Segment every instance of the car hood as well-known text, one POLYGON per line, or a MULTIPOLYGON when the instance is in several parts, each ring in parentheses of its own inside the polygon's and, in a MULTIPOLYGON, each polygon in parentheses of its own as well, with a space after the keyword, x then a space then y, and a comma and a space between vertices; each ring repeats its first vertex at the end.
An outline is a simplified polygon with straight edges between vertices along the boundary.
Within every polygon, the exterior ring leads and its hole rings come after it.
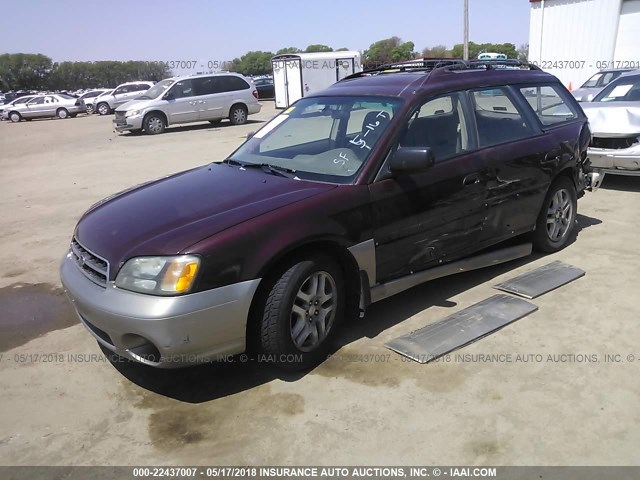
POLYGON ((575 99, 580 102, 586 102, 590 101, 599 93, 604 89, 601 87, 595 87, 591 88, 579 88, 571 92, 575 99))
POLYGON ((124 111, 136 109, 143 109, 149 106, 153 103, 157 103, 157 99, 153 99, 147 100, 148 99, 138 100, 134 99, 127 102, 117 108, 117 111, 124 111))
POLYGON ((604 137, 623 137, 635 134, 640 134, 640 102, 594 102, 590 103, 583 103, 581 106, 588 118, 592 135, 604 137))
POLYGON ((76 228, 75 236, 82 245, 110 262, 113 275, 128 258, 143 255, 166 255, 177 254, 199 241, 233 226, 273 210, 335 188, 335 185, 294 180, 268 174, 260 170, 245 170, 221 164, 211 164, 141 185, 119 193, 94 205, 81 218, 76 228))

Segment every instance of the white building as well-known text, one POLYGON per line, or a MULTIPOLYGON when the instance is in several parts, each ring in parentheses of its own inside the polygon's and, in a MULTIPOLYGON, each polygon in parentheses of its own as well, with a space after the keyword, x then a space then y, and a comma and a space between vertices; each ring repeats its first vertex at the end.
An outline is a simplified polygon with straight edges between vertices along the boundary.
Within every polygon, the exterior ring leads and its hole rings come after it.
POLYGON ((640 0, 530 0, 531 4, 530 36, 529 45, 529 61, 558 77, 567 87, 578 88, 594 73, 605 68, 640 68, 640 0))

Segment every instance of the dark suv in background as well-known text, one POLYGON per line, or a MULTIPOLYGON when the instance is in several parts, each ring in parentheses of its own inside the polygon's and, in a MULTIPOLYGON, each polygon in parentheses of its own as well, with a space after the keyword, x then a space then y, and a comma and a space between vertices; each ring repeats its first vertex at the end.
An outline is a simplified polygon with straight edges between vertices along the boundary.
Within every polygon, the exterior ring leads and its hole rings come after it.
POLYGON ((373 303, 429 279, 527 255, 532 246, 546 253, 565 248, 575 230, 577 201, 593 179, 586 157, 590 136, 587 120, 573 97, 555 77, 518 62, 435 62, 426 60, 380 68, 350 76, 322 92, 305 97, 266 124, 227 159, 132 188, 95 205, 80 219, 61 269, 62 282, 83 323, 105 348, 151 366, 172 367, 198 363, 254 348, 287 367, 307 367, 323 359, 339 324, 373 303))

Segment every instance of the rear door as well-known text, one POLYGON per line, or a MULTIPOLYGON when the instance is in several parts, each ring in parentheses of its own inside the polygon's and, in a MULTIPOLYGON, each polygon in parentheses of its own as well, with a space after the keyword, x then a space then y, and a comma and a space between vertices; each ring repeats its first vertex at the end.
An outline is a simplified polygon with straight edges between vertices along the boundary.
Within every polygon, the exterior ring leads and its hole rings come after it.
POLYGON ((289 106, 287 91, 287 78, 286 63, 284 60, 272 61, 273 72, 275 103, 276 108, 284 109, 289 106))
MULTIPOLYGON (((529 109, 525 99, 517 88, 501 87, 494 87, 485 89, 471 90, 470 95, 478 137, 478 143, 481 160, 488 165, 490 179, 487 184, 487 201, 488 211, 486 224, 480 239, 483 244, 490 245, 532 230, 534 226, 547 190, 558 168, 556 148, 560 148, 541 128, 529 109)), ((521 88, 522 93, 528 92, 528 88, 521 88)))
POLYGON ((186 79, 177 82, 172 86, 168 93, 171 95, 171 99, 167 101, 167 115, 170 124, 184 123, 198 121, 199 117, 199 110, 192 79, 186 79))
POLYGON ((377 279, 382 282, 428 268, 469 254, 477 249, 486 214, 486 200, 487 168, 475 147, 475 139, 470 127, 470 110, 465 93, 452 93, 431 99, 422 104, 403 128, 399 146, 432 148, 436 163, 426 171, 377 181, 370 185, 376 229, 374 236, 376 247, 377 279))

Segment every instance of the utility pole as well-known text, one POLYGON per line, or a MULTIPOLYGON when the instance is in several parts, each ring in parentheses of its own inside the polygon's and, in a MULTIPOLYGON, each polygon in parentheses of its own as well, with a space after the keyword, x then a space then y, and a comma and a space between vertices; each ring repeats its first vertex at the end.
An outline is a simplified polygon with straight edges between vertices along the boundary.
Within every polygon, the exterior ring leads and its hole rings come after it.
POLYGON ((463 57, 464 61, 469 59, 469 17, 468 4, 468 0, 464 0, 464 40, 463 57))

